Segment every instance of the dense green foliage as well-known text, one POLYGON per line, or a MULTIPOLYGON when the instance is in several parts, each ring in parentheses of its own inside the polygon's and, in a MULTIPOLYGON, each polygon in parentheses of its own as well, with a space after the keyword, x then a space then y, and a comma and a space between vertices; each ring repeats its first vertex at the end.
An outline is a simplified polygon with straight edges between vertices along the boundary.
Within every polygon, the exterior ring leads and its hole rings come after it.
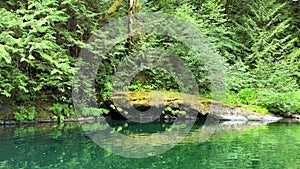
MULTIPOLYGON (((73 66, 76 58, 79 52, 79 47, 81 46, 86 35, 90 33, 92 22, 88 18, 92 18, 93 14, 91 9, 88 10, 88 2, 74 1, 75 0, 61 2, 56 0, 44 1, 40 1, 30 0, 21 2, 19 1, 9 0, 5 5, 0 8, 1 19, 0 20, 0 68, 0 94, 6 97, 10 97, 14 105, 26 105, 37 104, 51 100, 59 102, 67 102, 70 104, 71 87, 73 75, 73 66)), ((18 117, 16 113, 13 116, 18 117)))
MULTIPOLYGON (((235 13, 232 17, 234 27, 235 35, 234 39, 241 44, 243 44, 241 50, 232 51, 237 59, 231 60, 235 63, 228 66, 228 73, 231 77, 227 78, 229 91, 236 91, 237 95, 244 95, 247 88, 251 89, 255 92, 256 98, 250 103, 240 102, 238 103, 252 104, 266 108, 270 110, 279 109, 284 112, 299 112, 296 107, 299 107, 299 82, 300 59, 299 40, 297 24, 295 18, 299 17, 297 13, 291 13, 291 8, 299 2, 291 2, 279 3, 274 0, 272 1, 248 1, 236 3, 233 8, 235 13), (242 15, 235 15, 239 13, 242 15)), ((253 96, 253 93, 245 93, 249 96, 253 96)))
POLYGON ((19 109, 19 112, 13 112, 14 117, 17 121, 32 120, 34 119, 36 112, 35 107, 27 107, 27 108, 23 106, 22 105, 19 109))
MULTIPOLYGON (((300 107, 299 91, 300 77, 300 43, 299 38, 300 6, 299 1, 259 0, 240 1, 226 0, 208 0, 204 1, 188 0, 149 1, 139 0, 143 12, 160 12, 174 15, 197 25, 203 34, 207 36, 218 53, 222 56, 226 74, 227 103, 232 104, 244 104, 249 105, 249 109, 262 112, 288 112, 299 113, 300 107)), ((28 0, 24 1, 11 0, 0 3, 0 99, 10 100, 9 104, 21 106, 20 110, 12 115, 18 120, 32 119, 22 106, 28 107, 37 106, 42 103, 49 103, 54 117, 62 120, 71 115, 68 111, 72 103, 71 88, 75 64, 84 43, 96 29, 100 28, 111 20, 125 15, 128 9, 125 0, 107 17, 103 17, 114 2, 109 1, 79 0, 51 0, 47 1, 39 0, 28 0), (57 109, 63 104, 65 108, 57 109)), ((107 101, 111 93, 112 86, 111 82, 117 66, 126 56, 140 50, 162 49, 180 56, 190 68, 195 75, 201 95, 210 95, 210 82, 206 68, 201 59, 186 46, 169 37, 165 37, 158 35, 148 34, 139 37, 138 41, 129 45, 125 40, 113 47, 100 64, 95 83, 99 104, 107 101)), ((152 70, 144 69, 133 78, 127 90, 157 90, 178 91, 178 85, 173 76, 166 72, 158 69, 152 70)), ((97 114, 108 113, 101 108, 97 114)))
POLYGON ((49 109, 49 110, 53 112, 54 116, 51 118, 58 119, 61 123, 64 122, 64 118, 67 117, 71 117, 69 116, 75 115, 75 111, 70 108, 69 105, 65 104, 62 104, 56 103, 52 105, 49 109))

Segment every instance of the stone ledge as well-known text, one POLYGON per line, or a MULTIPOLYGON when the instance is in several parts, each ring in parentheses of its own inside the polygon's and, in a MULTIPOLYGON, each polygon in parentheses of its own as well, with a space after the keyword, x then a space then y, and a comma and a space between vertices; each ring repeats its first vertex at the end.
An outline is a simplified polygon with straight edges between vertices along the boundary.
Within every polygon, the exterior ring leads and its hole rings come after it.
POLYGON ((184 107, 184 110, 188 112, 186 116, 192 117, 197 115, 199 113, 204 117, 210 115, 215 118, 219 120, 228 121, 270 121, 274 122, 279 120, 282 118, 258 113, 249 111, 239 107, 233 107, 217 101, 192 95, 176 93, 165 93, 151 94, 152 97, 156 95, 162 99, 155 98, 150 100, 150 92, 116 92, 110 99, 114 101, 123 106, 123 109, 120 111, 126 111, 127 117, 128 115, 130 119, 130 111, 133 107, 138 106, 153 107, 158 110, 162 107, 169 106, 173 108, 184 107))

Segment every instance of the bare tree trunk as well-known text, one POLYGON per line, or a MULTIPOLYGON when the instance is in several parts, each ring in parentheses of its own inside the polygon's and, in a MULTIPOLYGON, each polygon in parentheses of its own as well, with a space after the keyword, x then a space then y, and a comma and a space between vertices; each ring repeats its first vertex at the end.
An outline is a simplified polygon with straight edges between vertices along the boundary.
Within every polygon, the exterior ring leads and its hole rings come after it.
POLYGON ((128 37, 126 47, 127 45, 128 51, 131 51, 132 47, 133 36, 132 33, 133 29, 134 15, 133 17, 134 9, 134 0, 128 0, 128 37))
POLYGON ((129 8, 128 13, 128 34, 130 34, 132 32, 133 28, 132 29, 133 21, 133 16, 134 18, 133 14, 134 2, 134 0, 128 0, 128 10, 129 8))

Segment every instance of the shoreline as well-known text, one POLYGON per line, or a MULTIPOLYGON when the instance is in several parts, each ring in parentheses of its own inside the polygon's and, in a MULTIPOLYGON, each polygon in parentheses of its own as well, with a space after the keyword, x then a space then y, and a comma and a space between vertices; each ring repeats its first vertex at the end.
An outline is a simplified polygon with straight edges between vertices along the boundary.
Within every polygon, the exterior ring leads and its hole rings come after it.
MULTIPOLYGON (((293 119, 295 121, 300 120, 300 115, 294 114, 287 116, 283 113, 276 116, 272 114, 264 114, 250 111, 240 106, 234 106, 230 105, 210 99, 192 95, 177 93, 164 93, 164 96, 162 100, 150 101, 150 97, 149 92, 120 92, 110 97, 109 100, 116 102, 124 106, 119 110, 118 108, 108 109, 110 113, 107 115, 84 115, 87 117, 79 117, 75 115, 69 116, 64 116, 63 121, 66 122, 86 122, 99 121, 103 120, 107 117, 114 119, 134 119, 138 117, 143 120, 156 119, 167 121, 173 121, 178 118, 183 119, 191 119, 196 118, 197 121, 204 121, 208 115, 209 116, 217 120, 226 121, 252 121, 271 122, 275 122, 287 117, 293 119), (161 114, 157 116, 150 114, 149 113, 141 116, 137 116, 141 114, 130 113, 135 108, 143 110, 146 110, 150 107, 154 109, 154 114, 159 110, 161 114), (182 114, 178 113, 179 110, 186 112, 182 114)), ((0 104, 0 125, 27 124, 50 123, 60 123, 59 118, 52 118, 58 114, 54 114, 49 109, 50 104, 47 101, 45 104, 41 103, 38 105, 31 105, 36 108, 35 118, 32 120, 19 121, 13 117, 13 111, 17 110, 17 106, 13 106, 9 104, 0 104)), ((115 105, 111 106, 115 108, 115 105)))
MULTIPOLYGON (((125 121, 128 119, 114 119, 109 116, 106 117, 102 116, 97 117, 91 116, 87 116, 89 117, 85 117, 71 118, 65 119, 63 123, 56 119, 33 120, 32 121, 28 120, 25 120, 21 122, 20 121, 12 120, 0 120, 0 126, 20 126, 28 125, 49 124, 54 124, 75 123, 92 123, 110 120, 114 120, 125 121)), ((215 119, 220 123, 267 123, 281 122, 284 123, 296 123, 300 122, 300 119, 292 118, 283 118, 277 117, 279 118, 273 119, 274 118, 267 120, 254 120, 234 119, 215 119)), ((175 117, 167 117, 169 118, 160 117, 160 118, 153 120, 156 121, 161 121, 167 123, 173 122, 177 120, 177 118, 175 117)), ((197 119, 192 119, 196 122, 205 122, 207 118, 195 118, 197 119)), ((185 120, 193 120, 191 119, 182 119, 185 120)))

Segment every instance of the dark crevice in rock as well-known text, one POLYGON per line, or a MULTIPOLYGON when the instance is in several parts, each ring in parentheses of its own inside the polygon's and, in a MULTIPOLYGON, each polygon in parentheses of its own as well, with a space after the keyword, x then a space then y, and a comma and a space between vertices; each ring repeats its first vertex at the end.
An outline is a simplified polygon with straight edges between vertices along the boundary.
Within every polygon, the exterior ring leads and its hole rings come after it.
POLYGON ((135 104, 137 105, 133 105, 133 109, 134 108, 140 111, 146 111, 150 109, 152 107, 149 105, 145 105, 137 104, 139 105, 135 104))

